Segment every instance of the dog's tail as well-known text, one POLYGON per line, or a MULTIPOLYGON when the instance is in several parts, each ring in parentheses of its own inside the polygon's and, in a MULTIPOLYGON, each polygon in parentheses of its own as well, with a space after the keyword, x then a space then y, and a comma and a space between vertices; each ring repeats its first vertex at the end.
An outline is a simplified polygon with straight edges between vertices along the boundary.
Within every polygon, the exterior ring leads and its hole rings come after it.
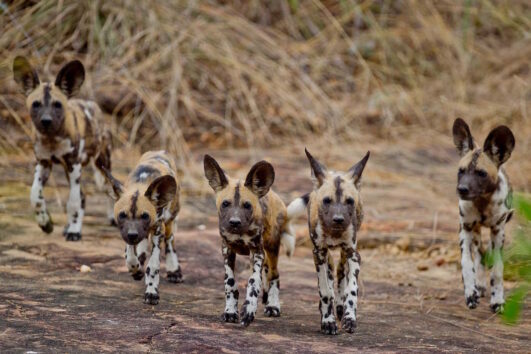
POLYGON ((299 216, 304 214, 307 205, 309 201, 309 193, 297 198, 290 203, 287 208, 287 221, 286 225, 285 230, 282 234, 281 238, 281 242, 285 249, 288 256, 290 257, 293 255, 295 248, 295 233, 292 226, 291 221, 295 218, 299 216))

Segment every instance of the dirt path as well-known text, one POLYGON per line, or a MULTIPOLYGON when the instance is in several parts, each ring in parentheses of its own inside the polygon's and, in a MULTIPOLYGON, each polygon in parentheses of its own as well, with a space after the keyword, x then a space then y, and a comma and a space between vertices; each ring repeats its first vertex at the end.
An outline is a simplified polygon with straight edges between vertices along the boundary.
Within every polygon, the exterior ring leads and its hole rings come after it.
MULTIPOLYGON (((54 174, 59 193, 49 188, 45 194, 57 224, 53 235, 43 235, 33 220, 28 199, 31 176, 31 159, 23 159, 0 168, 3 183, 0 187, 0 347, 3 352, 48 351, 90 352, 96 351, 159 352, 287 352, 375 351, 524 352, 531 348, 529 312, 524 313, 524 321, 517 327, 505 326, 489 311, 486 298, 474 312, 465 308, 460 275, 456 263, 455 225, 456 213, 452 182, 453 171, 447 166, 454 158, 449 149, 377 151, 365 176, 364 199, 366 206, 366 222, 360 235, 362 263, 358 331, 352 335, 344 333, 329 338, 319 332, 317 281, 310 248, 305 245, 304 226, 299 229, 299 244, 294 258, 281 257, 280 264, 282 317, 273 319, 264 317, 261 305, 255 322, 245 329, 235 324, 221 323, 220 317, 224 304, 222 259, 211 197, 194 190, 187 194, 177 236, 177 246, 186 282, 175 285, 161 279, 159 306, 143 305, 143 282, 134 282, 127 272, 123 260, 123 246, 115 229, 100 225, 104 219, 103 196, 93 193, 93 185, 89 184, 88 208, 82 242, 68 243, 62 239, 61 230, 65 221, 58 200, 66 200, 65 180, 60 173, 54 174), (80 273, 79 266, 90 265, 92 272, 80 273), (408 173, 401 173, 404 163, 408 164, 408 173), (196 226, 201 224, 206 226, 201 232, 196 226)), ((286 201, 310 187, 308 170, 303 159, 287 154, 283 162, 276 164, 278 181, 276 188, 286 201)), ((249 275, 248 261, 239 256, 237 266, 240 293, 249 275)), ((237 153, 231 153, 231 161, 238 161, 230 169, 245 166, 246 158, 237 153)), ((347 162, 330 153, 328 157, 337 168, 347 167, 347 162)), ((123 175, 128 161, 124 159, 116 165, 123 175)), ((353 152, 352 156, 362 156, 362 150, 353 152)))

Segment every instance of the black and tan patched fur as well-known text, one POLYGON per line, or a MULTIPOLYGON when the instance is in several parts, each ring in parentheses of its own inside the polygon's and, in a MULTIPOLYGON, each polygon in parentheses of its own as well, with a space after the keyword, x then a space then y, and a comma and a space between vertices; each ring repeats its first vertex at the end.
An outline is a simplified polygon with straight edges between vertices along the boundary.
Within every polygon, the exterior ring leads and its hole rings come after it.
POLYGON ((146 283, 145 302, 149 304, 157 304, 159 300, 159 281, 161 242, 165 242, 167 276, 169 281, 175 283, 182 282, 182 274, 175 249, 173 230, 177 215, 180 209, 180 190, 174 160, 164 151, 152 151, 144 153, 136 166, 123 184, 102 166, 106 177, 112 186, 115 200, 114 213, 122 239, 126 244, 126 264, 134 279, 141 280, 144 276, 143 266, 147 256, 149 241, 151 241, 152 252, 145 271, 146 283))
POLYGON ((494 263, 490 278, 490 288, 491 292, 490 305, 494 312, 503 311, 504 300, 503 289, 503 264, 501 256, 505 236, 504 232, 505 224, 511 219, 513 212, 511 204, 512 192, 508 178, 502 166, 510 157, 515 146, 515 139, 510 129, 503 125, 495 128, 490 132, 484 142, 482 147, 477 146, 468 126, 464 120, 457 118, 453 126, 453 137, 454 143, 461 157, 457 173, 457 192, 459 199, 460 228, 459 235, 462 256, 461 261, 466 304, 471 309, 477 307, 480 297, 485 296, 487 289, 487 279, 484 260, 486 251, 493 256, 494 263), (482 226, 490 229, 491 239, 485 250, 482 245, 481 232, 482 226))
POLYGON ((272 165, 265 161, 260 161, 252 167, 244 180, 230 178, 221 168, 214 158, 205 154, 204 161, 204 169, 205 175, 216 196, 216 206, 219 218, 219 229, 222 242, 222 251, 225 262, 225 286, 226 304, 222 319, 227 322, 238 322, 238 298, 239 294, 234 272, 236 254, 250 255, 252 264, 252 274, 248 282, 245 300, 241 311, 240 320, 242 325, 247 326, 253 321, 257 308, 258 297, 262 289, 262 271, 264 272, 263 301, 266 305, 264 311, 267 316, 280 316, 278 259, 281 242, 283 243, 289 256, 294 252, 294 237, 291 231, 289 220, 285 205, 279 196, 270 189, 275 177, 275 173, 272 165))
MULTIPOLYGON (((62 165, 65 171, 70 184, 70 195, 67 205, 68 223, 65 229, 66 240, 80 240, 85 199, 80 184, 82 166, 94 161, 110 170, 111 141, 109 132, 104 129, 101 111, 95 102, 75 99, 84 81, 85 71, 81 62, 75 60, 64 65, 53 82, 41 82, 36 71, 24 57, 15 57, 13 64, 14 79, 19 85, 26 96, 26 105, 32 120, 34 129, 34 151, 37 162, 31 194, 31 203, 35 210, 36 218, 43 231, 50 233, 53 229, 53 223, 47 210, 42 191, 54 163, 62 165)), ((94 170, 97 186, 102 190, 104 180, 99 169, 94 170)), ((110 212, 108 218, 113 219, 110 212)))
POLYGON ((295 200, 288 206, 288 212, 294 216, 307 210, 310 236, 314 247, 314 260, 318 277, 318 281, 320 300, 319 307, 321 315, 321 331, 326 334, 337 334, 336 314, 342 325, 342 329, 352 334, 357 326, 358 276, 360 269, 360 256, 357 250, 357 232, 360 228, 363 218, 363 210, 360 192, 361 184, 361 177, 369 157, 369 152, 346 172, 334 172, 329 170, 306 150, 306 154, 310 164, 315 189, 309 194, 295 200), (341 251, 341 257, 337 267, 337 300, 334 293, 333 260, 329 251, 338 247, 341 251), (334 308, 334 301, 338 303, 334 308))

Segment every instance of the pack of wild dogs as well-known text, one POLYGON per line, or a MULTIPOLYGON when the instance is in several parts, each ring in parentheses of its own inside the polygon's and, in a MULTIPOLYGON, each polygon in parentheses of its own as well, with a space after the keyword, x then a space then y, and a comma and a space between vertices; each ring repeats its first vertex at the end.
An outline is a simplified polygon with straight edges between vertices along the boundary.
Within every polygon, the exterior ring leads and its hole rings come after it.
MULTIPOLYGON (((336 334, 338 330, 336 321, 340 321, 342 330, 351 333, 356 329, 359 290, 358 283, 361 259, 357 249, 357 234, 363 220, 363 206, 361 196, 361 178, 369 157, 369 152, 346 172, 330 171, 306 150, 314 187, 312 191, 294 200, 287 206, 271 188, 275 178, 274 168, 269 162, 261 161, 253 165, 244 179, 230 177, 214 158, 204 155, 204 174, 215 194, 224 266, 225 307, 222 316, 224 322, 240 322, 245 327, 254 320, 261 292, 265 316, 280 317, 280 288, 278 262, 281 243, 289 257, 294 253, 295 240, 290 221, 306 212, 318 281, 321 330, 327 334, 336 334), (236 255, 249 256, 252 265, 242 308, 238 311, 239 293, 235 273, 236 255), (330 249, 340 249, 340 260, 335 268, 330 249), (336 273, 337 295, 334 286, 334 268, 336 273)), ((43 190, 54 164, 62 165, 70 186, 64 235, 67 241, 81 240, 85 201, 81 181, 82 169, 91 162, 98 188, 109 191, 108 221, 116 226, 125 244, 125 258, 127 267, 135 281, 145 279, 144 303, 156 305, 159 301, 161 246, 164 242, 167 280, 172 283, 182 283, 183 277, 175 246, 174 224, 180 209, 180 186, 173 157, 163 151, 152 151, 144 153, 124 183, 115 178, 111 170, 111 137, 103 121, 101 111, 96 103, 74 98, 83 84, 85 71, 81 61, 71 61, 61 68, 54 82, 42 82, 26 58, 16 57, 13 64, 14 79, 26 95, 26 105, 35 129, 34 149, 36 164, 30 198, 38 225, 46 233, 52 233, 54 225, 43 196, 43 190)), ((453 124, 453 140, 461 157, 457 175, 457 192, 459 199, 459 240, 463 281, 466 305, 473 310, 487 291, 487 273, 484 260, 485 252, 491 252, 494 260, 490 275, 490 307, 495 312, 503 311, 504 300, 502 251, 505 225, 512 217, 511 201, 512 191, 502 166, 509 158, 515 146, 514 136, 507 126, 499 126, 490 132, 481 147, 477 145, 466 122, 459 118, 453 124), (485 249, 481 242, 481 227, 491 228, 491 241, 485 249)))

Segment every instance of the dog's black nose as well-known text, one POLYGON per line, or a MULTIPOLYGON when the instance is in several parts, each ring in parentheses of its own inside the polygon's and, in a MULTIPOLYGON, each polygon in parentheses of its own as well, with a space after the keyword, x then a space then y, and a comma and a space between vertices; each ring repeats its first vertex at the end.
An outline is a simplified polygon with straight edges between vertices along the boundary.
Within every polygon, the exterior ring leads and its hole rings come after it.
POLYGON ((127 238, 130 244, 131 243, 136 243, 136 240, 137 242, 139 236, 138 233, 129 233, 127 234, 127 238))
POLYGON ((241 225, 241 220, 238 218, 232 218, 229 220, 229 224, 233 227, 237 227, 241 225))
POLYGON ((43 118, 42 120, 41 118, 41 123, 44 128, 48 128, 50 127, 52 123, 52 119, 47 118, 43 118))
POLYGON ((334 215, 333 218, 333 222, 337 224, 342 224, 344 221, 344 217, 341 215, 334 215))
POLYGON ((469 189, 467 187, 463 186, 459 186, 458 185, 457 190, 460 195, 467 195, 469 191, 469 189))

